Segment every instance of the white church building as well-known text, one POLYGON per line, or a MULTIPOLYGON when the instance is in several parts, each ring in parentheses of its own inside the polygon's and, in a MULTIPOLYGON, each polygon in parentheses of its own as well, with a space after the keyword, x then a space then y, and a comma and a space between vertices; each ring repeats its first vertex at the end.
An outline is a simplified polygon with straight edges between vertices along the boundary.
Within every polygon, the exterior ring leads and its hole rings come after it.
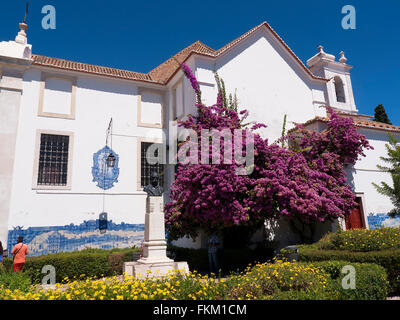
MULTIPOLYGON (((150 165, 145 158, 146 149, 153 143, 169 143, 170 124, 195 111, 195 94, 178 64, 184 62, 192 69, 200 83, 203 102, 209 105, 215 103, 217 91, 214 75, 214 70, 225 80, 228 92, 236 92, 241 107, 249 110, 251 119, 269 125, 260 132, 271 141, 280 137, 285 113, 289 127, 296 123, 305 123, 316 131, 323 127, 326 120, 326 106, 331 106, 344 116, 353 118, 360 132, 365 135, 374 149, 366 151, 366 156, 349 169, 349 180, 358 198, 360 208, 347 223, 347 227, 375 227, 379 225, 400 224, 397 220, 387 218, 386 213, 392 209, 390 200, 376 192, 371 182, 392 181, 390 176, 377 170, 376 164, 380 163, 379 157, 386 154, 387 132, 400 136, 400 127, 375 122, 368 116, 358 114, 353 92, 350 73, 351 67, 342 51, 338 60, 320 47, 318 52, 304 64, 265 21, 216 51, 198 40, 147 73, 143 73, 42 56, 39 48, 33 50, 26 33, 27 25, 20 23, 20 30, 14 41, 0 41, 0 241, 9 248, 14 244, 18 235, 23 235, 34 255, 81 249, 89 246, 102 248, 139 246, 143 238, 143 230, 146 194, 142 188, 150 182, 150 172, 156 170, 161 173, 166 197, 173 178, 174 165, 150 165), (99 233, 97 220, 101 212, 107 212, 109 223, 107 233, 99 233), (115 158, 115 165, 112 169, 105 166, 105 158, 111 152, 115 158)), ((282 246, 296 241, 283 226, 282 232, 276 235, 282 246)), ((200 236, 197 241, 179 240, 177 244, 197 248, 205 244, 200 236)))

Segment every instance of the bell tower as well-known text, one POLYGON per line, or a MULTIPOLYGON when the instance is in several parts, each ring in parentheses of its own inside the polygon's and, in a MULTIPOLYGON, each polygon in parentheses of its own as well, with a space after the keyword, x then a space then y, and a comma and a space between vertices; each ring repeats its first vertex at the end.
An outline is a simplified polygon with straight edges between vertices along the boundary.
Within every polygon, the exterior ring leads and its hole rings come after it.
POLYGON ((307 61, 307 64, 311 71, 313 73, 318 76, 326 78, 331 80, 327 84, 327 94, 329 106, 340 110, 352 113, 357 113, 358 111, 355 104, 351 80, 350 73, 351 66, 345 63, 348 61, 343 52, 340 52, 340 57, 338 61, 335 60, 335 56, 331 54, 325 53, 322 46, 318 47, 319 52, 307 61))

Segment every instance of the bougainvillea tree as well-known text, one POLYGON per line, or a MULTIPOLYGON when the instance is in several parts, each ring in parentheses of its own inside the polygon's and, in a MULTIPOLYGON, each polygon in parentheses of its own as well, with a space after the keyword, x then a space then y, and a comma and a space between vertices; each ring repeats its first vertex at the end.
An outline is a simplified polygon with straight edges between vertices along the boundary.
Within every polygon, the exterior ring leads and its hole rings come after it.
POLYGON ((338 218, 347 216, 352 208, 356 206, 354 193, 346 181, 345 165, 354 165, 359 157, 364 156, 363 150, 372 149, 364 135, 358 133, 352 119, 338 116, 331 108, 327 108, 329 119, 326 125, 326 129, 321 132, 311 131, 299 125, 285 139, 290 140, 292 149, 300 159, 298 163, 307 164, 302 170, 299 165, 291 167, 286 176, 291 178, 291 192, 296 192, 298 198, 292 196, 290 200, 284 199, 278 194, 278 203, 287 207, 280 211, 281 215, 289 218, 293 230, 298 232, 303 241, 312 241, 315 222, 333 221, 338 218), (305 229, 310 226, 308 238, 305 229))
MULTIPOLYGON (((249 113, 245 110, 238 112, 237 105, 225 97, 225 87, 216 74, 218 92, 216 105, 206 106, 201 102, 200 86, 190 69, 183 63, 182 68, 196 93, 197 101, 197 116, 188 115, 188 119, 179 123, 181 127, 192 130, 197 133, 199 145, 203 129, 225 130, 234 131, 240 129, 243 135, 240 143, 234 141, 232 149, 232 158, 239 153, 244 155, 250 142, 254 145, 254 161, 251 165, 235 162, 229 163, 205 164, 198 162, 178 164, 175 180, 170 189, 170 202, 166 204, 165 222, 171 238, 175 239, 187 235, 195 237, 200 229, 209 233, 235 226, 244 226, 255 229, 263 225, 265 219, 277 219, 282 217, 308 224, 316 222, 332 221, 340 217, 345 217, 356 204, 354 195, 350 186, 346 184, 345 163, 354 164, 359 156, 363 155, 363 148, 370 148, 366 138, 358 133, 351 119, 339 117, 331 109, 326 131, 320 132, 311 132, 300 126, 285 138, 296 143, 296 148, 288 148, 281 144, 271 144, 256 133, 257 129, 266 125, 257 123, 243 124, 249 113), (237 169, 247 169, 249 174, 239 175, 237 169)), ((216 151, 214 145, 209 146, 209 156, 211 161, 212 152, 218 152, 222 158, 225 154, 221 136, 221 147, 216 151)), ((194 141, 187 141, 180 145, 184 150, 186 146, 194 141)), ((202 152, 200 147, 194 156, 200 158, 202 152)))

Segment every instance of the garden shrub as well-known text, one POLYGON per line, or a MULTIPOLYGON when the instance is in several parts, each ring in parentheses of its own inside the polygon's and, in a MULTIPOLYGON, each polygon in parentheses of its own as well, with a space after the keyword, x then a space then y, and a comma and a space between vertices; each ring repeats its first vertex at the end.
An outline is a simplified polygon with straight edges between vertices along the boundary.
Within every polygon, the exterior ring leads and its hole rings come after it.
POLYGON ((6 272, 6 269, 4 265, 2 265, 4 264, 0 262, 0 274, 2 274, 6 272))
MULTIPOLYGON (((41 283, 41 280, 45 274, 40 273, 44 265, 50 265, 54 267, 56 271, 56 282, 61 282, 66 278, 70 279, 88 277, 99 278, 97 277, 109 276, 122 273, 122 268, 123 262, 133 260, 133 253, 140 250, 137 248, 128 248, 120 249, 116 248, 111 250, 97 249, 85 249, 80 251, 64 252, 34 257, 27 257, 23 270, 26 275, 30 277, 32 283, 36 284, 41 283)), ((4 260, 5 270, 12 271, 12 259, 8 258, 4 260)))
POLYGON ((31 286, 31 281, 29 275, 28 275, 24 272, 2 272, 4 273, 0 273, 0 289, 18 290, 24 292, 30 291, 29 290, 31 286))
POLYGON ((343 261, 330 261, 314 263, 299 263, 279 262, 272 264, 269 263, 256 266, 239 277, 234 278, 238 282, 233 284, 227 297, 234 299, 241 297, 277 300, 382 300, 386 299, 388 290, 388 285, 386 273, 383 267, 373 264, 367 264, 351 263, 343 261), (345 275, 341 273, 342 268, 347 265, 351 265, 355 268, 356 276, 356 289, 344 289, 342 286, 342 280, 345 275))
POLYGON ((389 284, 389 295, 400 294, 400 250, 390 249, 386 250, 362 252, 358 252, 346 250, 320 250, 315 247, 315 245, 308 246, 300 246, 299 251, 299 261, 310 262, 325 261, 332 260, 347 261, 351 263, 373 263, 382 266, 386 271, 389 284))
POLYGON ((257 265, 251 269, 249 268, 243 273, 231 279, 231 289, 226 297, 229 299, 238 299, 242 297, 250 299, 258 298, 259 299, 274 299, 277 297, 290 297, 299 294, 302 298, 313 299, 332 299, 333 296, 331 288, 332 284, 328 274, 320 270, 320 268, 310 265, 279 261, 275 263, 266 263, 257 265))
POLYGON ((8 271, 12 271, 13 265, 13 259, 11 258, 3 258, 3 265, 5 270, 8 271))
POLYGON ((385 300, 387 296, 389 284, 387 280, 387 275, 385 269, 381 266, 369 263, 358 263, 342 261, 324 261, 322 262, 313 263, 314 266, 318 267, 328 274, 333 284, 331 288, 335 297, 341 300, 385 300), (355 269, 355 289, 344 289, 342 285, 342 280, 346 274, 342 273, 343 266, 352 265, 355 269))
POLYGON ((71 278, 88 277, 100 277, 103 275, 110 275, 110 269, 108 264, 107 255, 100 253, 58 253, 56 254, 51 254, 44 256, 27 258, 23 269, 31 278, 33 283, 40 283, 44 275, 41 271, 44 265, 50 265, 54 267, 56 271, 56 282, 61 282, 66 278, 73 279, 71 278))
POLYGON ((108 264, 110 269, 110 273, 113 274, 122 274, 123 272, 123 266, 124 262, 135 261, 139 259, 140 257, 140 252, 138 251, 124 251, 126 252, 121 252, 111 253, 108 257, 108 264))
POLYGON ((122 274, 125 255, 124 253, 112 253, 114 254, 110 254, 107 258, 108 260, 108 264, 111 271, 111 273, 118 274, 122 274))
POLYGON ((353 229, 345 231, 340 230, 334 233, 330 233, 326 235, 319 241, 315 245, 316 248, 323 250, 346 250, 360 252, 375 251, 391 249, 400 249, 400 228, 383 228, 373 229, 375 230, 361 229, 353 229))

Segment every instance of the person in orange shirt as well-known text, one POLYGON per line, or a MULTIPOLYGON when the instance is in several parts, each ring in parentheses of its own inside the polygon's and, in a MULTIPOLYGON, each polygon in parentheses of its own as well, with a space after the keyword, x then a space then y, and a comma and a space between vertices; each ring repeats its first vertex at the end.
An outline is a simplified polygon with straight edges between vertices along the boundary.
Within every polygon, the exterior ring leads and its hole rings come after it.
POLYGON ((29 254, 28 247, 27 245, 23 243, 23 237, 19 236, 18 239, 17 243, 12 250, 11 254, 14 254, 13 269, 16 273, 17 272, 21 271, 25 263, 25 255, 29 254))

